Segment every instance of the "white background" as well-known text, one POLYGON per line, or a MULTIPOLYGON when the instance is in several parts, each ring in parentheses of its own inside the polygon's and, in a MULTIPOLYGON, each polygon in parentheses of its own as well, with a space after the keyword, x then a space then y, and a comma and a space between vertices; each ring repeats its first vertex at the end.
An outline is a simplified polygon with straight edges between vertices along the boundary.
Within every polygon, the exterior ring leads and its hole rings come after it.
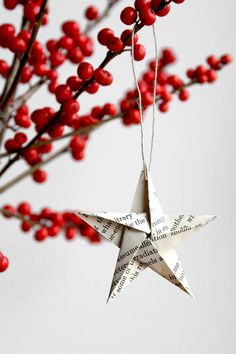
MULTIPOLYGON (((105 301, 107 296, 117 255, 117 249, 106 242, 98 246, 91 245, 80 239, 68 244, 62 237, 37 245, 30 235, 21 234, 17 222, 1 219, 0 246, 12 261, 9 270, 0 276, 0 352, 6 354, 108 354, 113 353, 208 354, 235 353, 235 240, 235 155, 236 151, 235 108, 235 64, 219 73, 219 81, 213 85, 191 88, 191 101, 183 104, 175 99, 168 114, 159 114, 152 174, 161 202, 166 213, 182 213, 217 214, 219 218, 178 248, 189 281, 196 298, 192 299, 153 272, 148 270, 115 301, 107 305, 105 301)), ((138 127, 126 128, 116 121, 98 130, 91 136, 84 162, 74 163, 67 155, 48 166, 49 180, 44 186, 35 185, 29 178, 1 197, 1 203, 16 203, 22 200, 30 200, 37 211, 46 204, 58 210, 69 208, 91 210, 128 211, 141 166, 138 127)), ((230 0, 190 0, 181 6, 174 5, 169 16, 159 20, 157 35, 159 48, 170 45, 176 49, 179 59, 174 71, 182 75, 186 68, 202 63, 207 55, 229 52, 235 55, 236 2, 230 0)), ((114 75, 114 85, 110 88, 101 88, 99 95, 93 96, 86 95, 81 99, 82 111, 87 112, 91 106, 121 97, 123 91, 133 85, 129 56, 128 52, 108 66, 114 75)), ((82 19, 83 8, 90 2, 73 0, 61 1, 51 0, 51 16, 50 25, 41 31, 41 40, 59 35, 59 25, 63 20, 73 18, 82 19)), ((118 19, 120 9, 132 1, 121 1, 106 24, 120 33, 122 26, 118 19)), ((31 102, 35 108, 54 103, 46 91, 42 90, 31 102)), ((147 46, 149 58, 154 53, 151 29, 146 28, 139 39, 147 46)), ((20 11, 6 12, 1 8, 1 21, 20 23, 20 11)), ((106 51, 100 47, 91 62, 98 64, 106 51)), ((67 66, 63 78, 77 69, 67 66)), ((150 112, 146 122, 147 133, 150 132, 150 112)), ((137 71, 143 70, 145 62, 137 64, 137 71)), ((97 5, 102 8, 106 1, 98 0, 97 5)), ((7 177, 13 176, 19 169, 15 169, 7 177)))

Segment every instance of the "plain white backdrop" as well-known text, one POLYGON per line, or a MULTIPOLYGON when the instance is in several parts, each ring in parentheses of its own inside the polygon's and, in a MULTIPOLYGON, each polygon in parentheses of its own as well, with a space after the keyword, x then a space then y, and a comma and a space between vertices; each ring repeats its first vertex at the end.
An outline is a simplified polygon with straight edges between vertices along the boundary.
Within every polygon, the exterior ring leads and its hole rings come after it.
MULTIPOLYGON (((6 354, 102 354, 135 353, 182 354, 235 353, 235 300, 236 296, 235 275, 235 230, 236 226, 235 211, 236 194, 235 181, 236 126, 235 121, 235 64, 219 73, 219 81, 213 85, 192 88, 190 101, 184 104, 175 99, 168 114, 159 115, 152 174, 161 202, 166 213, 181 213, 218 214, 218 219, 180 246, 178 250, 191 286, 196 298, 192 299, 153 272, 148 270, 115 301, 106 306, 106 300, 117 256, 117 249, 107 242, 95 247, 80 239, 70 243, 64 241, 62 237, 40 244, 34 242, 31 235, 21 235, 17 222, 1 219, 0 246, 12 261, 9 270, 0 276, 0 352, 6 354)), ((67 155, 48 166, 49 180, 44 186, 35 185, 29 178, 2 196, 1 203, 16 203, 22 200, 30 200, 36 210, 46 205, 61 210, 68 208, 91 210, 128 211, 141 167, 138 127, 125 128, 120 122, 113 122, 98 130, 91 137, 84 162, 74 163, 67 155)), ((175 48, 179 61, 173 71, 183 75, 186 68, 202 63, 207 55, 229 52, 235 55, 236 3, 230 0, 188 0, 182 5, 174 5, 168 18, 159 20, 157 35, 159 48, 170 46, 175 48)), ((102 88, 97 96, 84 95, 81 101, 82 111, 87 112, 91 106, 118 99, 124 90, 133 85, 129 56, 127 52, 108 66, 114 75, 114 85, 110 88, 102 88)), ((91 2, 71 0, 62 1, 50 0, 51 18, 49 26, 43 29, 39 35, 42 40, 59 35, 60 22, 67 19, 82 19, 83 8, 91 2)), ((105 24, 120 33, 122 26, 118 19, 120 9, 132 1, 121 1, 105 24)), ((43 88, 31 102, 31 108, 55 103, 43 88)), ((151 29, 146 28, 139 37, 148 49, 147 57, 151 58, 154 52, 151 29)), ((20 22, 20 11, 6 12, 1 6, 1 22, 20 22)), ((95 66, 105 54, 104 48, 97 48, 96 56, 92 60, 95 66)), ((76 71, 75 67, 68 66, 62 74, 62 78, 76 71)), ((150 132, 150 111, 145 122, 146 134, 150 132)), ((144 70, 145 62, 137 64, 137 72, 144 70)), ((102 8, 107 2, 100 0, 95 3, 102 8)), ((21 167, 20 165, 6 177, 13 176, 21 167)))

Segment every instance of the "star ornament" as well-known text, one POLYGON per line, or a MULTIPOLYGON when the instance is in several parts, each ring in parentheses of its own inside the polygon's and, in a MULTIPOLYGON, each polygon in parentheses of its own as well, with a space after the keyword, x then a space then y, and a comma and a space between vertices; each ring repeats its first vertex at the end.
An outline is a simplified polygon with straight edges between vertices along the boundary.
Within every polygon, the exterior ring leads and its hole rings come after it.
POLYGON ((131 210, 131 212, 127 213, 97 212, 99 213, 79 211, 75 213, 97 231, 97 232, 120 248, 109 294, 108 301, 121 293, 123 289, 139 276, 148 267, 188 294, 193 296, 189 286, 180 261, 175 249, 178 244, 193 233, 216 218, 216 216, 208 215, 196 216, 198 215, 164 215, 160 204, 149 173, 145 167, 141 174, 136 190, 131 210))

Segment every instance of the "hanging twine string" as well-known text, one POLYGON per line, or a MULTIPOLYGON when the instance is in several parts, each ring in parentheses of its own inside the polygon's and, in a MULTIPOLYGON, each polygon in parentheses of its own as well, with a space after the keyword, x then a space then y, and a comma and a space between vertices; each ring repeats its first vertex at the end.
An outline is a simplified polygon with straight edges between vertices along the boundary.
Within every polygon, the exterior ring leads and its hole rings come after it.
MULTIPOLYGON (((154 141, 155 137, 155 129, 156 115, 157 111, 156 108, 156 95, 157 83, 158 61, 158 57, 157 40, 155 30, 155 26, 153 23, 152 27, 152 31, 154 40, 155 54, 155 69, 154 76, 155 74, 154 81, 153 95, 152 114, 152 131, 151 140, 150 153, 148 170, 150 171, 152 161, 154 141)), ((143 114, 142 97, 137 77, 135 69, 134 56, 134 43, 135 27, 132 32, 131 43, 131 61, 133 74, 136 86, 138 93, 138 104, 140 116, 140 120, 141 142, 141 150, 143 165, 146 166, 146 163, 144 149, 144 139, 143 118, 143 114)))

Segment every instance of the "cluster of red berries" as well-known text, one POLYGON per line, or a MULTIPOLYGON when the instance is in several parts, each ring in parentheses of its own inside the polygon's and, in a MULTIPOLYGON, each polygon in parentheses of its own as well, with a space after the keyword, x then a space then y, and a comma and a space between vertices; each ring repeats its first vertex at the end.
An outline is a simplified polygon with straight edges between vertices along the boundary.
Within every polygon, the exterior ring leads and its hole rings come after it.
POLYGON ((7 257, 0 251, 0 273, 5 271, 8 267, 9 265, 9 261, 7 257))
POLYGON ((93 243, 100 242, 100 237, 92 227, 85 223, 85 222, 72 212, 68 211, 62 213, 53 211, 47 207, 44 208, 38 213, 33 212, 31 207, 29 203, 25 202, 21 202, 15 209, 12 205, 6 205, 2 208, 4 209, 3 214, 7 219, 15 216, 13 215, 17 215, 17 217, 22 219, 21 224, 21 230, 26 233, 32 230, 34 231, 34 239, 37 241, 43 241, 48 238, 53 238, 57 236, 63 232, 66 240, 71 240, 76 238, 76 236, 81 235, 86 238, 93 243))
MULTIPOLYGON (((174 93, 178 92, 178 98, 182 101, 188 100, 189 96, 189 91, 184 87, 187 85, 197 83, 201 84, 214 82, 217 78, 216 71, 222 69, 224 65, 229 64, 232 60, 232 55, 226 54, 219 58, 215 56, 211 56, 207 58, 208 67, 201 65, 197 66, 196 69, 188 69, 186 75, 191 80, 190 82, 182 79, 177 75, 170 74, 167 70, 168 66, 176 61, 176 57, 174 53, 171 49, 167 48, 162 51, 162 54, 158 62, 157 82, 156 93, 156 99, 158 102, 159 111, 164 113, 168 111, 174 93)), ((136 124, 140 123, 140 115, 137 101, 138 99, 138 93, 136 89, 128 91, 120 103, 120 108, 123 115, 123 123, 126 125, 136 124)), ((148 70, 144 72, 139 82, 139 87, 141 92, 142 104, 144 110, 149 106, 153 104, 155 71, 155 61, 151 61, 148 66, 148 70)))

